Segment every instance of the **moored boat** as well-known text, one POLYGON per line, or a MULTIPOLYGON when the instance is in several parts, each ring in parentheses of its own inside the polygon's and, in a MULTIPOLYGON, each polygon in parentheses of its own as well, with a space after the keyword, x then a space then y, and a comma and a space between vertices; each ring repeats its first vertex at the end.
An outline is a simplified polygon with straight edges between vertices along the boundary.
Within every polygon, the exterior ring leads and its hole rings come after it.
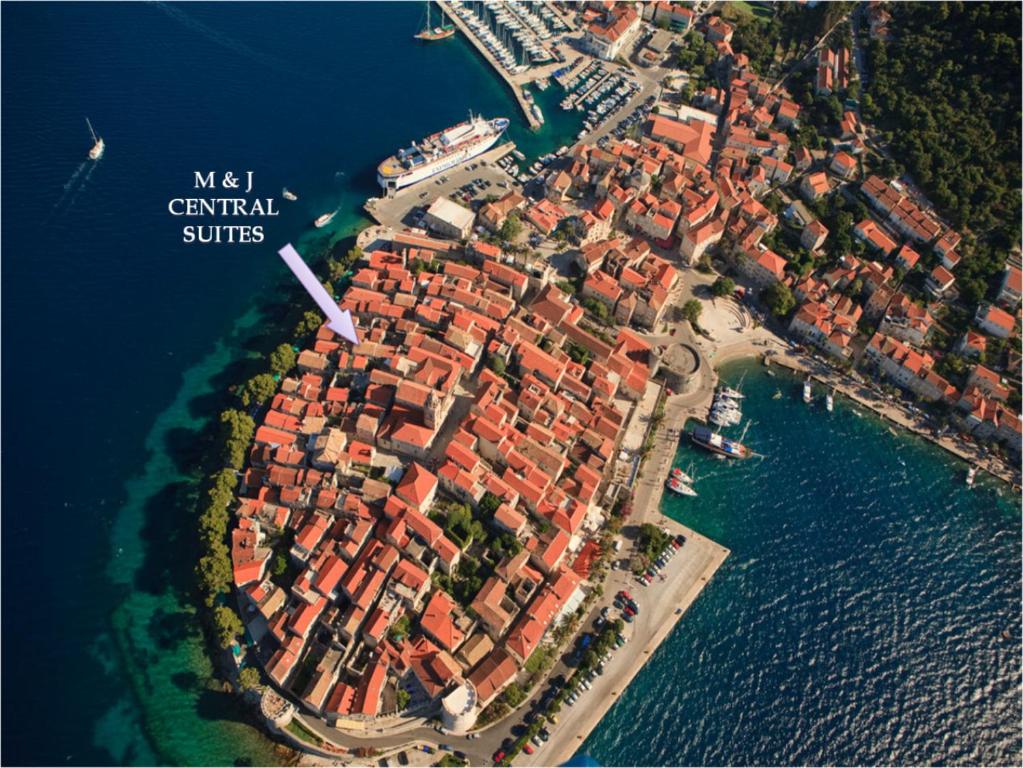
POLYGON ((729 439, 706 427, 696 426, 689 434, 691 440, 697 445, 716 454, 727 458, 746 459, 752 457, 752 451, 739 441, 729 439))
POLYGON ((804 403, 809 404, 812 400, 812 391, 809 377, 803 382, 802 389, 802 399, 804 403))
POLYGON ((832 392, 827 392, 825 400, 826 409, 829 413, 834 411, 834 398, 832 392))
POLYGON ((698 495, 696 490, 682 481, 675 478, 669 478, 667 482, 667 488, 671 491, 677 494, 687 496, 694 497, 698 495))
POLYGON ((676 467, 671 470, 671 477, 676 478, 682 482, 689 484, 693 483, 692 476, 681 469, 681 468, 676 467))
POLYGON ((968 470, 966 477, 966 486, 972 488, 975 482, 977 472, 977 468, 975 466, 971 466, 968 470))
POLYGON ((436 41, 446 39, 451 37, 455 34, 456 28, 451 23, 443 23, 444 17, 441 11, 442 22, 439 26, 433 27, 431 23, 430 14, 432 2, 429 0, 426 4, 426 15, 424 27, 414 36, 417 39, 425 41, 436 41))

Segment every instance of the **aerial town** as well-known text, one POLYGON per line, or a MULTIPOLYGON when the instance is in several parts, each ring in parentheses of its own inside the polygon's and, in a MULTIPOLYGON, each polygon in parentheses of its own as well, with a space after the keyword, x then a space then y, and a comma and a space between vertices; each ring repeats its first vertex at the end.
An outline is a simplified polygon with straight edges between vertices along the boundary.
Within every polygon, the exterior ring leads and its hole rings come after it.
MULTIPOLYGON (((671 436, 663 417, 675 402, 706 411, 714 388, 714 312, 746 317, 742 338, 774 338, 751 353, 870 392, 880 405, 911 413, 916 429, 996 475, 1017 483, 1021 447, 1019 322, 1023 274, 1016 249, 988 294, 962 290, 957 278, 976 241, 967 229, 954 229, 897 166, 863 115, 861 46, 888 35, 889 12, 883 3, 864 3, 831 26, 804 54, 805 66, 774 78, 733 47, 737 23, 711 4, 590 2, 548 4, 546 38, 533 42, 536 66, 519 66, 481 26, 470 3, 441 5, 512 88, 540 80, 579 87, 578 99, 615 72, 612 108, 595 112, 575 143, 527 168, 514 167, 506 144, 407 191, 395 182, 366 207, 379 223, 361 234, 340 306, 355 317, 360 343, 351 346, 322 325, 260 414, 234 507, 231 556, 238 606, 252 643, 240 661, 265 672, 264 715, 321 756, 378 753, 436 728, 436 744, 458 736, 473 762, 523 760, 558 740, 557 710, 588 690, 615 654, 628 655, 665 579, 638 581, 654 565, 669 571, 706 543, 657 514, 657 502, 669 465, 658 461, 659 442, 671 436), (518 708, 542 691, 549 717, 535 718, 520 738, 506 738, 518 708), (581 660, 591 641, 600 650, 568 670, 557 659, 574 649, 581 660), (472 754, 473 731, 488 733, 485 756, 472 754), (657 494, 638 487, 649 476, 657 494)), ((533 756, 545 765, 572 755, 570 747, 533 756)), ((524 117, 539 112, 519 95, 524 117)), ((728 554, 719 546, 709 571, 728 554)))

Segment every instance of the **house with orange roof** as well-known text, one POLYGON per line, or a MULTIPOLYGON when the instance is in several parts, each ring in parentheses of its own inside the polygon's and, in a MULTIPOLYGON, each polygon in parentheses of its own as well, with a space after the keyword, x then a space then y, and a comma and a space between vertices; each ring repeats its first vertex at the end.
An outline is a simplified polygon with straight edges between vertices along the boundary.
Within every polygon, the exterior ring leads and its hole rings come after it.
POLYGON ((737 265, 739 272, 749 279, 756 287, 762 289, 784 278, 785 269, 788 263, 783 257, 769 249, 749 253, 740 258, 737 265))
POLYGON ((597 271, 588 276, 583 283, 583 288, 581 293, 584 298, 592 298, 601 302, 613 310, 623 293, 621 285, 610 275, 602 271, 597 271))
POLYGON ((986 353, 987 337, 980 333, 973 330, 967 330, 957 341, 953 351, 959 355, 964 357, 977 359, 986 353))
POLYGON ((484 708, 492 701, 512 682, 519 671, 519 667, 514 658, 504 648, 497 648, 484 658, 468 677, 468 681, 476 691, 480 708, 484 708))
POLYGON ((696 264, 708 250, 712 246, 721 240, 725 230, 724 221, 719 217, 714 217, 706 220, 702 223, 687 230, 680 239, 679 251, 686 264, 691 265, 696 264))
POLYGON ((876 366, 878 370, 899 386, 926 400, 950 400, 958 397, 954 387, 933 371, 934 360, 928 353, 918 351, 903 342, 876 332, 865 349, 865 359, 876 366))
POLYGON ((830 188, 827 176, 824 172, 819 171, 805 175, 800 184, 800 191, 804 198, 810 201, 814 201, 830 193, 830 188))
POLYGON ((1019 305, 1023 296, 1023 272, 1017 267, 1013 265, 1008 265, 1004 271, 997 298, 998 302, 1005 306, 1014 308, 1019 305))
POLYGON ((423 609, 420 619, 420 626, 423 632, 441 647, 449 651, 455 651, 465 638, 464 632, 455 624, 456 608, 454 601, 442 590, 437 589, 432 594, 423 609))
POLYGON ((613 61, 635 36, 641 27, 641 17, 632 4, 615 4, 592 20, 585 28, 582 41, 584 48, 597 57, 606 61, 613 61))
POLYGON ((1007 312, 993 305, 983 304, 977 310, 974 320, 982 331, 1002 339, 1009 338, 1012 334, 1015 323, 1015 318, 1007 312))
POLYGON ((937 265, 931 272, 925 281, 925 287, 929 292, 935 296, 941 296, 951 288, 955 281, 954 275, 942 265, 937 265))
POLYGON ((815 251, 823 245, 829 234, 829 230, 819 220, 814 219, 803 229, 800 239, 800 244, 808 250, 815 251))
POLYGON ((359 682, 351 714, 366 717, 375 717, 379 712, 382 693, 386 682, 388 667, 385 661, 378 660, 368 667, 359 682))
POLYGON ((495 640, 500 638, 505 632, 513 619, 516 608, 515 604, 507 596, 508 583, 504 580, 495 575, 486 580, 470 606, 471 610, 478 616, 485 631, 495 640))
POLYGON ((875 251, 884 256, 888 255, 896 248, 896 244, 880 227, 876 222, 871 219, 864 219, 854 227, 853 234, 875 251))
POLYGON ((839 151, 834 154, 829 165, 829 169, 838 176, 843 179, 850 179, 855 177, 857 170, 858 164, 856 159, 844 151, 839 151))
POLYGON ((933 319, 926 307, 916 304, 905 293, 897 292, 892 298, 886 310, 878 329, 880 333, 908 342, 920 347, 924 345, 933 325, 933 319))
POLYGON ((437 476, 418 463, 413 461, 404 474, 395 489, 395 493, 404 501, 413 507, 421 511, 426 511, 431 506, 436 494, 438 483, 437 476))

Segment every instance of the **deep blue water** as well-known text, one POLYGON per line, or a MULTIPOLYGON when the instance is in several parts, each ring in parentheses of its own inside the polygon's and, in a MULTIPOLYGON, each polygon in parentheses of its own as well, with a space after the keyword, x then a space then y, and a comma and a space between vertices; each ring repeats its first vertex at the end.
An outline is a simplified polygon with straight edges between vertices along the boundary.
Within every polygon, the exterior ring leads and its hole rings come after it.
POLYGON ((422 15, 422 4, 32 4, 2 6, 4 266, 2 320, 5 371, 3 409, 3 757, 6 763, 58 764, 274 762, 275 754, 228 695, 209 685, 210 670, 187 593, 195 552, 193 543, 196 435, 221 405, 224 387, 237 382, 253 352, 277 337, 283 287, 292 283, 275 250, 290 239, 307 254, 354 230, 364 198, 375 193, 375 165, 399 146, 464 118, 468 111, 512 118, 510 134, 530 156, 553 150, 577 132, 576 118, 558 114, 540 134, 529 134, 511 96, 460 37, 433 46, 411 40, 422 15), (181 221, 166 213, 169 198, 192 196, 194 171, 254 171, 255 195, 276 197, 283 214, 266 221, 264 245, 202 246, 181 243, 181 221), (107 141, 106 156, 97 164, 82 163, 90 146, 85 115, 107 141), (317 214, 341 206, 332 228, 315 231, 308 224, 317 214), (301 196, 288 204, 277 195, 284 184, 301 196))
POLYGON ((881 422, 838 398, 834 414, 825 413, 822 398, 809 408, 799 400, 799 382, 788 375, 770 379, 756 363, 727 367, 724 378, 734 385, 745 371, 745 415, 754 419, 745 441, 766 458, 739 463, 719 462, 688 444, 679 448, 678 466, 695 465, 698 499, 666 498, 666 513, 730 548, 731 556, 582 749, 604 765, 1020 764, 1021 757, 1020 694, 1020 505, 1001 484, 985 478, 971 491, 964 487, 965 466, 922 439, 892 435, 881 422))

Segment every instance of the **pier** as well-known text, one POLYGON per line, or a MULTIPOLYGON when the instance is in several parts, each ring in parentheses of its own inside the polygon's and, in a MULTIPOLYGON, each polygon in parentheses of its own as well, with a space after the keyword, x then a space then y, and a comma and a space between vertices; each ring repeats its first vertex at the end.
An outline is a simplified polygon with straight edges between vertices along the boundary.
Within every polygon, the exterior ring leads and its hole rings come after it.
MULTIPOLYGON (((511 90, 529 124, 532 129, 539 129, 541 124, 532 113, 531 103, 526 101, 521 87, 483 44, 475 34, 461 18, 454 11, 445 10, 445 15, 466 37, 508 86, 511 90)), ((441 3, 442 9, 445 3, 441 3)))

